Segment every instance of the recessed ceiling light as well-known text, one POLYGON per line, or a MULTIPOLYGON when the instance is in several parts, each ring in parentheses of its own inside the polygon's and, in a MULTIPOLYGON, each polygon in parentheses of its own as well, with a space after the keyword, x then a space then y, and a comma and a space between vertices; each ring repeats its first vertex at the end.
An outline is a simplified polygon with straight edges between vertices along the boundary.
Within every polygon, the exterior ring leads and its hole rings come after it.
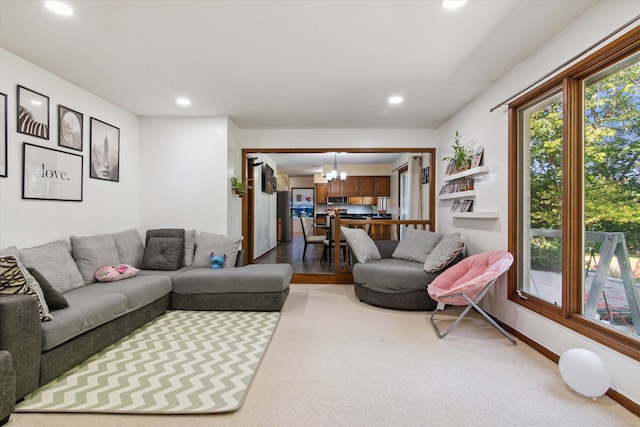
POLYGON ((45 6, 52 12, 61 15, 65 16, 69 16, 73 14, 73 10, 68 4, 58 1, 50 0, 52 1, 45 1, 45 6))
POLYGON ((441 6, 445 9, 457 9, 463 6, 466 2, 466 0, 442 0, 441 2, 441 6))
POLYGON ((397 105, 402 103, 403 101, 403 97, 401 96, 392 96, 388 99, 388 103, 391 105, 397 105))
POLYGON ((190 99, 186 98, 177 98, 176 101, 177 104, 181 106, 187 106, 191 105, 191 103, 190 99))

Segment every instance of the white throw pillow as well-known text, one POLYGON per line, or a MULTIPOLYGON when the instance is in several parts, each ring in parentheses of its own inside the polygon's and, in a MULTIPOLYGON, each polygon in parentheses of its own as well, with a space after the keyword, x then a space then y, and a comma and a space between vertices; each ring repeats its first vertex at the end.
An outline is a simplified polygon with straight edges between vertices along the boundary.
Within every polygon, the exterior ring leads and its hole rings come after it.
POLYGON ((462 251, 464 247, 464 240, 461 238, 459 233, 450 233, 452 234, 445 235, 428 256, 424 264, 424 270, 429 273, 437 273, 448 266, 462 251))

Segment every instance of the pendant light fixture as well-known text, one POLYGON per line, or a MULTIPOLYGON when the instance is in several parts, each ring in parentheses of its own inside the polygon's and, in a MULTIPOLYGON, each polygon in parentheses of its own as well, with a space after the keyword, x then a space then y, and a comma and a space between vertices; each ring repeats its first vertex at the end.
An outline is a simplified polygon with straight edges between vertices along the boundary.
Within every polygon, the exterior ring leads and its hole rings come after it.
POLYGON ((345 171, 338 173, 337 158, 337 153, 334 153, 334 158, 333 169, 327 175, 327 179, 328 181, 332 181, 338 178, 339 175, 340 179, 341 180, 346 180, 347 174, 345 171))

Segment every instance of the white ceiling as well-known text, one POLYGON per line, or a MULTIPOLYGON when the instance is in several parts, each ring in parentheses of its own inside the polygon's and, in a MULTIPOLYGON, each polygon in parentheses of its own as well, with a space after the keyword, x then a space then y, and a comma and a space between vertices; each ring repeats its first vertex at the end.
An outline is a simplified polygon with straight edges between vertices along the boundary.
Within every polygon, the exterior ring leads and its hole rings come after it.
POLYGON ((436 128, 479 94, 597 2, 593 0, 516 1, 512 0, 470 0, 462 10, 444 11, 436 0, 408 1, 275 1, 115 0, 69 1, 76 13, 68 18, 51 15, 40 1, 0 0, 0 46, 55 74, 139 116, 228 116, 241 128, 436 128), (398 107, 387 106, 386 99, 393 94, 403 95, 406 101, 398 107), (193 100, 191 107, 177 107, 174 100, 183 95, 193 100))

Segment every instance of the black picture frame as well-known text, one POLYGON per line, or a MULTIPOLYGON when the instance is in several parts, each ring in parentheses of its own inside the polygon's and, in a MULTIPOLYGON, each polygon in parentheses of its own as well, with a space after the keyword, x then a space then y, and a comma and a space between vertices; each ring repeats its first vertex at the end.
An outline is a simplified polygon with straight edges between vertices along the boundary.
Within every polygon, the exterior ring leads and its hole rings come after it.
POLYGON ((262 172, 262 192, 270 194, 274 194, 274 171, 268 164, 263 164, 261 172, 262 172))
POLYGON ((83 198, 83 155, 76 154, 28 143, 23 143, 22 199, 68 201, 82 202, 83 198))
POLYGON ((120 144, 120 129, 112 125, 91 116, 90 121, 90 178, 115 182, 119 182, 120 144))
POLYGON ((58 105, 58 146, 64 147, 78 151, 83 151, 83 114, 62 105, 58 105))
POLYGON ((49 112, 49 97, 40 93, 17 84, 17 132, 39 138, 49 140, 49 131, 50 127, 49 112))
POLYGON ((7 158, 8 154, 8 144, 7 103, 7 95, 0 92, 0 177, 8 177, 8 162, 7 158))
POLYGON ((426 167, 422 169, 421 178, 421 182, 423 185, 429 183, 430 168, 428 167, 426 167))

